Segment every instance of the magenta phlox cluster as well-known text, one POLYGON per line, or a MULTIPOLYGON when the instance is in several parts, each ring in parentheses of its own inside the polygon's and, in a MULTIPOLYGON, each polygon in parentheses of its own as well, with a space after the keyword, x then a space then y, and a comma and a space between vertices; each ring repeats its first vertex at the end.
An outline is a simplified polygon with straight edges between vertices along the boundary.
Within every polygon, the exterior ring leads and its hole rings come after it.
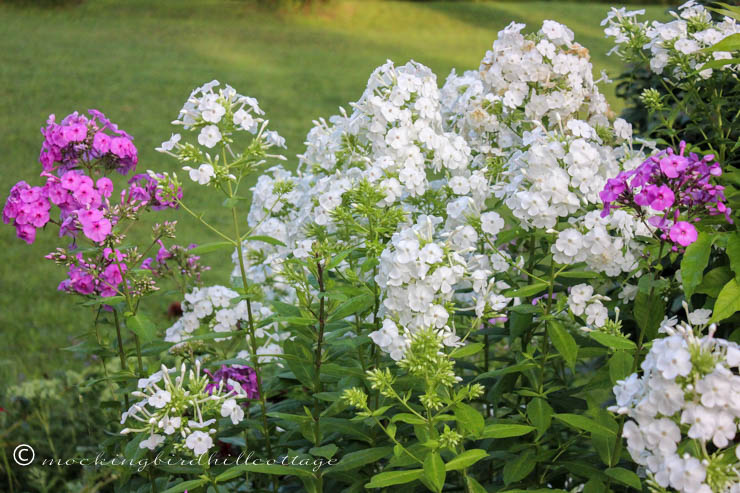
POLYGON ((92 242, 101 244, 111 235, 113 228, 122 216, 130 217, 141 209, 147 206, 154 210, 177 207, 176 199, 182 198, 182 190, 170 183, 167 191, 160 184, 161 174, 138 174, 129 179, 129 187, 121 191, 119 204, 111 203, 114 186, 111 179, 103 175, 112 169, 124 175, 136 167, 138 153, 132 142, 132 137, 118 127, 97 110, 89 110, 90 118, 76 112, 69 115, 60 123, 56 123, 54 115, 50 116, 42 133, 45 139, 42 145, 41 160, 43 167, 42 175, 46 180, 45 186, 32 186, 22 180, 13 186, 3 210, 3 221, 7 224, 13 223, 18 237, 30 244, 35 241, 37 231, 51 221, 59 226, 59 236, 77 237, 80 232, 92 242), (58 206, 60 216, 55 221, 51 216, 51 206, 58 206), (90 175, 99 175, 94 180, 90 175))
POLYGON ((724 186, 713 184, 712 180, 722 174, 722 169, 711 154, 701 157, 695 153, 685 155, 686 143, 681 141, 678 154, 671 147, 650 157, 634 170, 620 172, 616 177, 608 180, 600 195, 604 205, 601 217, 607 217, 614 208, 631 208, 661 232, 661 238, 684 247, 696 241, 698 233, 694 224, 707 216, 724 215, 728 222, 733 222, 730 218, 731 209, 725 205, 724 186))
POLYGON ((58 290, 87 295, 96 294, 102 297, 110 297, 121 293, 119 288, 123 280, 123 276, 128 268, 125 262, 126 255, 117 249, 105 248, 100 258, 85 258, 82 253, 76 253, 72 259, 66 259, 55 253, 48 255, 47 258, 59 261, 70 261, 67 279, 63 280, 58 286, 58 290))
POLYGON ((67 171, 98 162, 107 170, 114 170, 125 175, 135 168, 138 161, 137 150, 133 143, 133 138, 97 110, 92 109, 88 111, 90 117, 75 112, 67 116, 58 124, 54 114, 49 116, 46 127, 40 129, 44 139, 39 159, 46 172, 57 172, 60 176, 67 171))

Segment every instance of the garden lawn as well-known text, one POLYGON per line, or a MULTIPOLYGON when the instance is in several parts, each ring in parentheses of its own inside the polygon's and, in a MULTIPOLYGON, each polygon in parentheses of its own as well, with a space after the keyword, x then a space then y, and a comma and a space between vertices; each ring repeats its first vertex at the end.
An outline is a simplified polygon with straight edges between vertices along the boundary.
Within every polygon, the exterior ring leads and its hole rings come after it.
MULTIPOLYGON (((312 120, 336 113, 338 107, 359 98, 372 70, 389 58, 401 65, 411 58, 432 67, 441 85, 452 67, 460 71, 475 68, 499 31, 511 21, 523 22, 536 31, 544 18, 566 23, 576 34, 576 40, 590 50, 596 72, 605 69, 613 77, 622 70, 605 56, 611 45, 598 25, 610 7, 605 4, 532 2, 474 4, 454 2, 422 3, 337 2, 305 12, 273 13, 259 10, 246 1, 88 1, 74 8, 47 10, 14 8, 0 4, 0 193, 3 203, 11 186, 18 180, 40 185, 38 155, 41 139, 39 130, 50 112, 61 118, 73 110, 99 109, 134 136, 140 154, 139 172, 149 169, 175 171, 174 160, 153 151, 175 129, 169 125, 193 88, 214 78, 229 83, 242 93, 258 98, 272 125, 288 140, 288 165, 293 168, 312 120)), ((90 308, 72 306, 77 299, 55 291, 66 272, 42 257, 60 244, 52 227, 40 232, 36 243, 30 246, 15 238, 12 226, 0 227, 0 377, 5 383, 71 366, 72 353, 59 351, 92 329, 90 308)), ((191 207, 206 211, 215 225, 227 226, 219 198, 186 180, 185 197, 191 207)), ((151 222, 177 218, 179 224, 179 244, 213 242, 213 237, 182 213, 150 213, 151 222)), ((207 255, 204 261, 214 267, 205 280, 224 283, 232 267, 228 254, 207 255)), ((162 331, 169 324, 163 316, 175 296, 164 292, 149 310, 158 313, 162 331)), ((662 7, 647 8, 649 16, 661 15, 662 7)), ((604 91, 614 103, 612 87, 604 91)), ((136 238, 146 238, 147 231, 141 231, 136 238)))

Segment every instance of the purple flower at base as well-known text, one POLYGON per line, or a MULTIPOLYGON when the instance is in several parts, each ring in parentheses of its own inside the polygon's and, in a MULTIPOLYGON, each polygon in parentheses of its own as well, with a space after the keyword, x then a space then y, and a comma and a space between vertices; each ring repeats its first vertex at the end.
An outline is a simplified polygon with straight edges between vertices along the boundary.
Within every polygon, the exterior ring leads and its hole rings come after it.
POLYGON ((548 297, 553 300, 557 298, 557 293, 553 293, 550 297, 547 293, 535 298, 531 301, 532 305, 537 305, 540 301, 544 299, 548 299, 548 297))
POLYGON ((230 365, 232 366, 221 365, 223 366, 213 374, 207 369, 203 371, 210 376, 212 382, 206 386, 206 392, 210 394, 221 389, 221 392, 226 393, 236 390, 229 382, 229 380, 239 383, 249 399, 255 399, 259 398, 259 394, 257 386, 257 377, 255 372, 251 367, 242 365, 230 365))

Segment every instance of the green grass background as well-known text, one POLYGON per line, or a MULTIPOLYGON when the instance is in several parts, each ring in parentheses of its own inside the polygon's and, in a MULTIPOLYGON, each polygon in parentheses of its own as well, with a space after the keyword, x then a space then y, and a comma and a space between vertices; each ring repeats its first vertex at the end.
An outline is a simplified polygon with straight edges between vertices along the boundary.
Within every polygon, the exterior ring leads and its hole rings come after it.
MULTIPOLYGON (((193 87, 215 78, 230 84, 242 93, 258 98, 273 127, 288 139, 288 158, 302 151, 304 139, 313 119, 334 115, 339 107, 359 97, 373 68, 390 59, 401 65, 412 58, 433 68, 441 85, 452 67, 460 71, 476 68, 499 31, 511 21, 525 22, 534 31, 545 18, 563 22, 576 32, 576 40, 590 50, 595 71, 605 70, 615 77, 623 67, 605 56, 611 45, 598 25, 610 7, 606 4, 551 2, 485 3, 437 2, 424 3, 340 1, 306 11, 268 12, 244 1, 142 0, 88 0, 77 7, 61 9, 14 8, 0 3, 0 197, 3 203, 11 186, 20 179, 40 185, 38 156, 41 140, 39 130, 50 112, 62 117, 75 110, 99 109, 134 136, 140 157, 138 170, 176 170, 174 161, 153 151, 174 129, 169 125, 193 87)), ((83 363, 59 348, 71 345, 76 337, 89 331, 92 317, 87 308, 75 306, 76 298, 55 291, 66 272, 42 257, 61 244, 53 230, 39 231, 37 242, 30 246, 15 238, 12 226, 0 226, 0 378, 7 383, 83 363)), ((184 190, 189 205, 207 211, 214 224, 227 226, 220 198, 191 183, 184 190)), ((179 222, 178 243, 206 243, 214 238, 182 213, 149 214, 150 222, 176 218, 179 222)), ((225 284, 232 265, 227 255, 211 254, 204 259, 213 267, 206 280, 225 284)), ((172 298, 162 295, 149 304, 150 310, 162 316, 172 298)), ((647 7, 648 16, 664 16, 663 7, 647 7)), ((604 90, 618 109, 611 87, 604 90)), ((146 238, 144 227, 137 237, 146 238)))

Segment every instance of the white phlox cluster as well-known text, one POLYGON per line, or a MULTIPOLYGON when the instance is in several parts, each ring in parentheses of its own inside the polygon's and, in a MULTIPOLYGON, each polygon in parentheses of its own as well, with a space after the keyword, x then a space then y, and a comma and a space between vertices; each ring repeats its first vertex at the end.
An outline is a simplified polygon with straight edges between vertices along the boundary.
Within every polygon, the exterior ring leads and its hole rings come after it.
MULTIPOLYGON (((244 299, 238 300, 239 296, 237 292, 223 286, 210 286, 201 288, 195 288, 185 296, 181 306, 183 314, 173 325, 166 330, 165 341, 176 343, 174 347, 178 347, 191 336, 197 330, 203 326, 214 332, 229 332, 246 329, 249 318, 247 303, 244 299)), ((261 303, 252 301, 251 305, 252 315, 255 325, 255 335, 259 340, 264 341, 264 346, 270 346, 270 353, 274 354, 276 343, 286 338, 288 333, 280 332, 278 322, 260 327, 259 322, 272 315, 272 311, 266 306, 261 303)), ((216 342, 226 340, 217 337, 216 342)))
POLYGON ((568 297, 568 305, 573 314, 579 316, 583 316, 586 320, 588 327, 582 328, 587 331, 605 326, 608 316, 608 309, 603 305, 602 301, 608 301, 611 299, 602 295, 595 294, 592 286, 585 284, 578 284, 570 289, 568 297))
MULTIPOLYGON (((631 57, 631 51, 640 50, 649 60, 650 69, 657 74, 661 74, 680 79, 698 69, 700 77, 709 78, 714 73, 712 68, 701 69, 707 61, 733 59, 733 54, 729 51, 716 51, 709 53, 704 50, 715 45, 730 35, 740 32, 740 27, 731 17, 723 17, 721 21, 715 22, 706 8, 692 0, 678 7, 677 12, 670 12, 675 19, 665 23, 656 21, 648 22, 640 22, 637 17, 644 14, 645 10, 628 11, 624 8, 612 8, 608 15, 601 24, 607 37, 613 37, 615 46, 610 53, 614 52, 623 57, 631 57)), ((734 71, 738 70, 738 63, 723 68, 734 71)))
POLYGON ((126 435, 132 433, 148 433, 149 437, 139 442, 139 448, 155 450, 169 439, 175 442, 175 449, 188 450, 196 457, 208 452, 215 444, 212 437, 217 431, 217 417, 229 417, 234 425, 239 424, 244 418, 244 411, 239 402, 248 398, 248 393, 239 383, 229 378, 228 382, 232 390, 227 391, 222 382, 219 386, 210 387, 208 377, 201 372, 200 361, 196 360, 195 368, 188 370, 184 362, 178 375, 173 378, 170 374, 176 372, 176 368, 169 369, 163 365, 160 371, 138 381, 138 389, 132 395, 140 400, 122 414, 121 424, 128 423, 129 427, 122 429, 121 434, 126 435))
MULTIPOLYGON (((184 130, 197 133, 197 144, 211 150, 218 144, 224 144, 233 158, 235 156, 229 145, 237 132, 246 132, 261 140, 265 149, 273 147, 285 147, 285 139, 276 132, 266 128, 267 122, 263 117, 264 112, 259 106, 258 101, 254 98, 242 95, 229 85, 222 87, 216 79, 193 90, 181 109, 177 119, 172 124, 182 126, 184 130)), ((189 165, 181 168, 187 171, 191 180, 201 185, 208 185, 217 174, 217 167, 225 163, 219 163, 219 155, 217 151, 214 159, 207 153, 202 154, 208 162, 195 163, 195 167, 189 165)), ((182 138, 182 134, 176 133, 167 141, 163 142, 157 150, 187 162, 193 161, 194 155, 182 138)), ((226 175, 231 179, 235 179, 234 175, 226 175)), ((283 156, 272 156, 278 158, 283 156)))
POLYGON ((690 313, 688 319, 701 324, 693 326, 688 323, 664 323, 662 330, 669 336, 655 340, 642 366, 643 373, 641 377, 636 373, 618 382, 614 389, 617 404, 610 409, 631 418, 624 425, 623 436, 627 441, 628 451, 634 460, 645 467, 660 486, 687 493, 740 492, 740 451, 734 443, 740 417, 740 377, 737 373, 740 365, 740 348, 736 343, 712 337, 716 326, 710 325, 707 336, 701 334, 708 320, 704 309, 690 313), (687 447, 692 441, 699 446, 687 447))
MULTIPOLYGON (((495 281, 490 270, 473 268, 480 260, 469 255, 477 239, 477 232, 470 226, 460 226, 445 235, 444 242, 435 238, 436 227, 442 223, 442 218, 420 215, 415 225, 403 229, 394 235, 389 246, 382 252, 376 281, 384 293, 383 310, 385 317, 382 328, 370 334, 371 339, 396 360, 402 359, 410 335, 422 328, 431 326, 439 331, 446 346, 456 346, 460 344, 460 338, 455 331, 452 322, 456 306, 463 300, 455 292, 462 286, 472 287, 472 299, 479 317, 486 308, 501 310, 512 300, 501 295, 500 291, 510 286, 504 283, 495 281)), ((499 219, 489 217, 489 221, 498 226, 499 219)))
POLYGON ((631 241, 635 235, 644 234, 647 228, 628 217, 602 219, 592 212, 601 208, 599 194, 607 180, 625 169, 632 169, 641 162, 642 154, 631 149, 631 126, 621 118, 612 122, 608 105, 592 76, 592 68, 585 49, 573 41, 573 34, 567 27, 547 20, 538 34, 522 35, 523 24, 513 23, 503 30, 476 72, 470 71, 461 76, 452 73, 441 92, 446 122, 467 138, 473 154, 473 168, 486 166, 495 177, 491 189, 494 196, 503 201, 524 228, 552 229, 563 237, 552 250, 560 263, 588 262, 590 268, 613 276, 633 269, 637 245, 631 241))

